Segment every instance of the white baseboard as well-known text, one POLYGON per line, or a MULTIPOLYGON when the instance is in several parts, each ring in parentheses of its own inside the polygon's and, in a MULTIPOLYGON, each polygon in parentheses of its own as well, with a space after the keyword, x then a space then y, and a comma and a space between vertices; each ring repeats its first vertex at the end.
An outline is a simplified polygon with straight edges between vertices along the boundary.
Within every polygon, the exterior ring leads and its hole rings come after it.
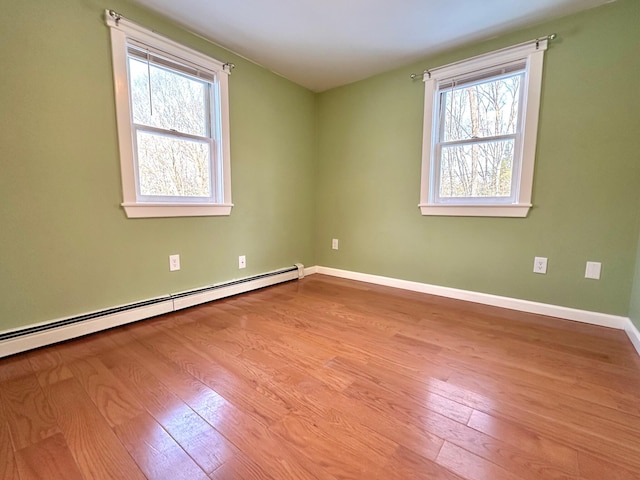
MULTIPOLYGON (((43 330, 10 338, 0 341, 0 358, 29 350, 64 341, 130 323, 208 302, 291 280, 299 278, 300 274, 299 270, 291 270, 280 273, 268 272, 267 276, 246 281, 242 280, 205 287, 212 290, 199 290, 178 293, 149 300, 146 302, 156 302, 149 305, 139 306, 66 325, 46 328, 50 325, 54 325, 76 317, 71 317, 30 325, 22 329, 43 328, 43 330)), ((0 332, 1 335, 20 331, 21 329, 14 330, 0 332)), ((98 312, 92 312, 76 316, 91 315, 98 312)), ((299 269, 304 268, 300 264, 299 269)))
MULTIPOLYGON (((422 283, 326 267, 318 266, 316 272, 322 274, 387 286, 429 294, 521 311, 549 316, 618 329, 625 330, 629 333, 627 329, 629 324, 633 325, 627 317, 583 310, 513 298, 494 295, 422 283)), ((637 349, 639 344, 634 343, 637 349)), ((640 340, 638 336, 636 340, 640 340)))
POLYGON ((310 267, 306 267, 304 270, 304 272, 305 276, 314 274, 318 273, 318 268, 320 268, 316 266, 312 266, 310 267))
POLYGON ((640 356, 640 331, 633 322, 628 318, 627 324, 625 327, 625 331, 631 342, 640 356))

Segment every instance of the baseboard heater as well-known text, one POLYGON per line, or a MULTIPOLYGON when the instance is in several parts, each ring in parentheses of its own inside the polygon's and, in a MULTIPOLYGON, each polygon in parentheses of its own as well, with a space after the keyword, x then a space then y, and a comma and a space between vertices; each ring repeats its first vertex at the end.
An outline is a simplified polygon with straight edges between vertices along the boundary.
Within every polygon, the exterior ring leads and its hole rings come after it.
POLYGON ((27 327, 0 333, 0 358, 32 349, 86 335, 107 329, 179 310, 204 303, 292 280, 304 277, 304 267, 301 263, 290 267, 249 277, 155 298, 67 318, 37 324, 27 327))

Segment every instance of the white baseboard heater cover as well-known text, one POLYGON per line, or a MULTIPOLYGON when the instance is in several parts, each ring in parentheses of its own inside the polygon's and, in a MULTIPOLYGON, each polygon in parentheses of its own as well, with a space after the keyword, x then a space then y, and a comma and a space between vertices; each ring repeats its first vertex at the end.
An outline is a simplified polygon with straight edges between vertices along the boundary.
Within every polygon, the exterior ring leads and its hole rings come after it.
POLYGON ((0 358, 44 346, 86 335, 107 329, 179 310, 204 303, 304 277, 304 265, 296 264, 291 267, 232 281, 191 290, 112 308, 48 322, 41 323, 0 333, 0 358))

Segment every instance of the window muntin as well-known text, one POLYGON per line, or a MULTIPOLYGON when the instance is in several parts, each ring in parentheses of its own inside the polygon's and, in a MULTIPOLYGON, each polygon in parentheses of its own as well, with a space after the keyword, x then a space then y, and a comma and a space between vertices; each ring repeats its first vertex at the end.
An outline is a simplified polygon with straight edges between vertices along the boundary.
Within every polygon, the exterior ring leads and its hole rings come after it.
POLYGON ((232 207, 231 199, 228 90, 228 76, 230 69, 227 65, 181 45, 107 11, 106 17, 111 33, 123 193, 123 205, 128 217, 149 217, 229 215, 232 207))
POLYGON ((543 54, 547 47, 547 40, 540 40, 507 48, 424 72, 425 100, 420 208, 422 215, 491 216, 525 217, 530 209, 542 78, 543 54))

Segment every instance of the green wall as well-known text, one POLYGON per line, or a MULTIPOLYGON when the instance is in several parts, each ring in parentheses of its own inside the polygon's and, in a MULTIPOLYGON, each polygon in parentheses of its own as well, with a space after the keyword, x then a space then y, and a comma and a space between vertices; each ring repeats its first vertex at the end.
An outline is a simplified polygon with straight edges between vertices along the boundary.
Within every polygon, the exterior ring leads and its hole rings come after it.
POLYGON ((0 331, 132 302, 271 270, 296 263, 314 264, 313 231, 315 140, 315 94, 217 47, 125 1, 69 0, 23 0, 4 3, 0 23, 0 119, 1 176, 0 182, 0 331), (127 219, 120 205, 121 191, 109 33, 102 16, 106 7, 115 9, 130 19, 213 56, 238 65, 230 78, 230 104, 233 212, 230 217, 143 219, 127 219), (182 271, 168 271, 168 254, 181 254, 182 271), (247 255, 247 270, 238 270, 237 256, 247 255))
POLYGON ((319 148, 316 247, 318 265, 627 316, 638 240, 637 206, 640 198, 640 88, 639 28, 640 2, 633 0, 622 1, 421 61, 416 64, 323 93, 318 101, 319 148), (409 74, 555 32, 560 38, 551 44, 546 57, 533 196, 534 207, 526 219, 500 218, 421 217, 417 205, 419 201, 424 87, 421 81, 410 81, 409 74), (586 260, 603 262, 601 281, 583 279, 586 260), (548 275, 532 274, 534 256, 549 257, 548 275), (331 238, 340 239, 340 250, 331 250, 331 238))
POLYGON ((2 153, 0 199, 0 331, 96 310, 267 271, 297 262, 327 266, 615 314, 633 316, 640 325, 639 209, 640 201, 640 88, 639 30, 640 2, 627 0, 442 55, 347 86, 317 95, 199 38, 124 0, 57 0, 54 7, 43 0, 8 1, 0 18, 0 145, 2 153), (230 79, 233 210, 231 217, 147 219, 126 219, 122 208, 109 37, 102 15, 106 7, 187 45, 238 65, 230 79), (422 217, 418 210, 423 98, 423 82, 409 80, 408 74, 553 32, 560 34, 547 53, 534 192, 534 208, 526 219, 422 217), (583 279, 586 260, 604 262, 601 281, 583 279), (534 255, 549 257, 549 273, 545 276, 531 273, 534 255), (181 254, 182 271, 168 272, 168 254, 181 254), (248 269, 237 270, 237 256, 247 254, 248 269), (330 250, 331 238, 340 238, 340 251, 330 250))

